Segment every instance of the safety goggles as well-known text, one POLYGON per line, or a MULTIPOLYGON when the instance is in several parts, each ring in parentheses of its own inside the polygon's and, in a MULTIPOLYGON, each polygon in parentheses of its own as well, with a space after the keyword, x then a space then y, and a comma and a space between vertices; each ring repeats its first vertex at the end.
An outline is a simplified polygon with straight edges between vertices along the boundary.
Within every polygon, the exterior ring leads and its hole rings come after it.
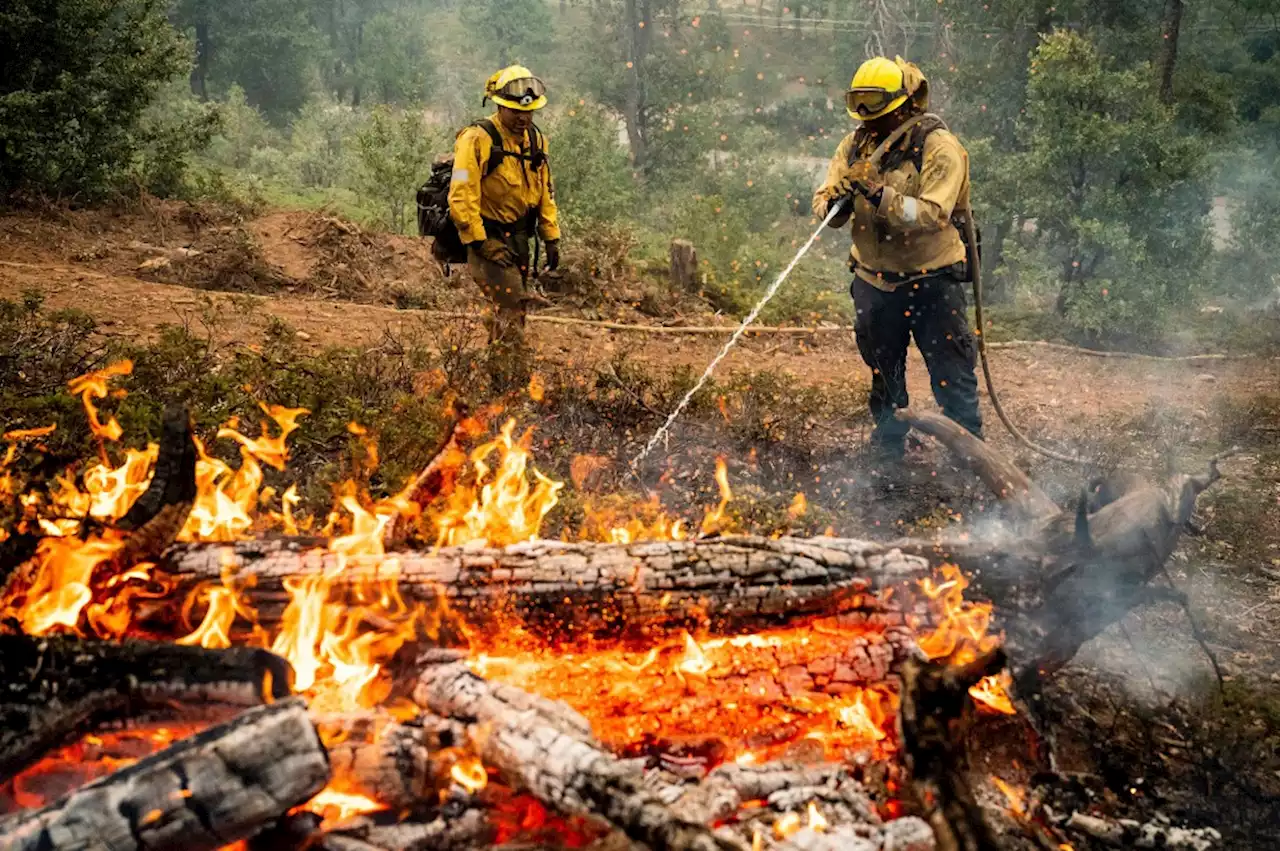
POLYGON ((864 118, 876 115, 881 112, 894 100, 908 94, 908 90, 904 87, 892 92, 882 88, 854 88, 845 93, 846 109, 864 118))
POLYGON ((512 80, 494 92, 494 95, 504 99, 516 102, 523 106, 527 106, 545 95, 546 91, 545 84, 539 79, 535 77, 531 77, 512 80))

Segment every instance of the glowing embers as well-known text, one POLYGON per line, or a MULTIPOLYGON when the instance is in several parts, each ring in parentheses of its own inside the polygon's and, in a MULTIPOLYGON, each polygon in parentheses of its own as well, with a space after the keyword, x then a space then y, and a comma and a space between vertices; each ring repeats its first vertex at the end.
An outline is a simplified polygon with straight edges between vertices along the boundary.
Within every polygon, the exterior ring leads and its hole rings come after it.
POLYGON ((471 664, 478 673, 569 704, 589 720, 596 735, 614 751, 623 754, 656 754, 675 764, 689 760, 707 767, 732 759, 746 765, 779 758, 795 747, 812 756, 839 759, 857 751, 883 757, 896 749, 892 733, 898 698, 888 679, 896 655, 894 636, 832 617, 791 628, 748 635, 698 640, 686 633, 649 648, 608 647, 570 653, 547 649, 496 649, 476 657, 471 664))
POLYGON ((200 731, 205 724, 176 724, 169 726, 89 734, 77 742, 49 752, 41 759, 18 773, 0 792, 0 814, 46 806, 58 800, 83 785, 133 764, 137 761, 200 731))

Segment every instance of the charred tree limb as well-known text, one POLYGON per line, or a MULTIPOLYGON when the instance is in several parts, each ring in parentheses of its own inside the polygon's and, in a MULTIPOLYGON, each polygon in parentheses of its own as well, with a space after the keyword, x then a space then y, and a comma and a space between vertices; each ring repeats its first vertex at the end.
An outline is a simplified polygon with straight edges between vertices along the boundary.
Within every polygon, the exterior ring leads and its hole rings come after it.
POLYGON ((398 822, 384 823, 376 816, 361 817, 339 825, 325 832, 312 847, 328 851, 454 851, 487 846, 492 842, 495 832, 482 809, 469 807, 460 812, 442 812, 438 817, 426 822, 398 822))
POLYGON ((112 849, 119 851, 210 851, 250 836, 291 809, 307 801, 323 788, 329 776, 328 758, 300 698, 248 710, 229 723, 213 727, 82 788, 50 807, 18 814, 0 822, 0 846, 17 851, 112 849))
POLYGON ((939 851, 998 851, 998 846, 975 798, 967 777, 968 760, 965 748, 965 727, 972 712, 968 689, 985 677, 999 672, 1006 663, 1003 651, 997 650, 965 665, 955 665, 945 660, 930 662, 911 660, 903 666, 899 721, 907 765, 912 775, 911 787, 918 807, 924 812, 938 840, 939 851))
POLYGON ((259 704, 264 698, 279 699, 289 695, 293 672, 286 661, 264 650, 244 648, 220 650, 132 641, 115 643, 54 636, 38 638, 0 634, 0 681, 5 689, 0 701, 0 779, 6 779, 70 737, 85 734, 102 725, 141 716, 174 701, 196 704, 223 703, 241 707, 259 704))
POLYGON ((515 688, 485 681, 460 663, 427 659, 414 695, 415 700, 438 714, 467 721, 471 726, 472 743, 486 764, 497 769, 508 783, 529 793, 561 812, 599 817, 656 851, 742 851, 740 844, 717 834, 703 824, 678 817, 654 791, 644 785, 637 769, 615 758, 593 739, 587 721, 567 707, 532 695, 515 688))
POLYGON ((125 564, 160 555, 176 538, 184 526, 197 494, 196 471, 197 453, 190 416, 185 408, 173 406, 165 411, 160 445, 152 479, 148 487, 121 520, 119 526, 130 532, 118 557, 125 564))
POLYGON ((334 571, 336 556, 286 540, 244 542, 233 545, 183 545, 171 549, 161 565, 187 589, 207 580, 217 582, 228 558, 240 577, 254 579, 250 596, 264 624, 279 616, 289 598, 282 585, 286 577, 330 571, 337 586, 395 577, 404 599, 447 608, 477 627, 516 617, 560 638, 587 635, 636 635, 705 624, 716 630, 773 623, 785 616, 835 613, 874 606, 871 591, 928 575, 929 562, 865 540, 768 538, 746 536, 705 540, 614 544, 571 544, 541 540, 498 549, 464 547, 392 554, 378 558, 348 557, 341 572, 334 571))
POLYGON ((943 443, 977 475, 997 497, 1014 509, 1021 519, 1032 521, 1056 516, 1061 509, 1033 481, 1014 464, 983 441, 950 419, 934 413, 918 412, 904 408, 896 412, 896 418, 907 423, 916 430, 934 437, 943 443))
POLYGON ((1132 820, 1112 820, 1075 812, 1060 822, 1066 829, 1087 835, 1116 847, 1148 849, 1168 849, 1172 851, 1208 851, 1220 844, 1222 836, 1214 828, 1183 828, 1161 821, 1142 823, 1132 820))

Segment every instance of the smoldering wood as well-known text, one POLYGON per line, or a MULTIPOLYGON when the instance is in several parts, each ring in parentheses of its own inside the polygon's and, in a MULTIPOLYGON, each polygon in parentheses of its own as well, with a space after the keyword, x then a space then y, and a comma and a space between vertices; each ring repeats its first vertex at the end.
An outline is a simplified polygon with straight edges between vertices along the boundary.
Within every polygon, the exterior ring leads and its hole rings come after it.
POLYGON ((870 541, 830 538, 803 539, 739 536, 690 541, 602 544, 535 541, 502 548, 455 547, 426 552, 404 552, 376 558, 348 557, 341 572, 334 571, 337 557, 286 539, 241 542, 233 545, 181 545, 170 549, 160 566, 179 580, 178 598, 200 582, 218 582, 226 558, 241 577, 254 577, 249 596, 265 625, 278 618, 289 598, 281 583, 288 577, 330 570, 339 586, 395 577, 402 597, 434 607, 447 603, 449 609, 476 627, 516 617, 558 637, 631 636, 703 626, 722 632, 744 626, 758 628, 788 617, 863 609, 883 614, 883 625, 902 625, 905 614, 878 606, 869 592, 928 575, 929 561, 870 541))
POLYGON ((124 723, 160 706, 170 708, 174 701, 197 705, 215 703, 244 707, 289 696, 293 673, 287 661, 264 650, 249 648, 218 650, 139 641, 108 642, 61 636, 34 637, 0 633, 0 779, 7 779, 50 749, 104 725, 124 723))
POLYGON ((505 685, 486 681, 458 662, 425 660, 414 700, 437 714, 469 722, 472 744, 486 765, 498 770, 507 784, 526 791, 559 812, 600 817, 655 851, 743 851, 743 844, 717 834, 705 825, 684 819, 675 814, 655 791, 643 785, 639 766, 616 759, 592 738, 588 722, 570 708, 505 685))
POLYGON ((329 777, 329 761, 301 698, 295 698, 248 710, 232 721, 179 741, 167 749, 87 785, 49 807, 17 814, 0 822, 0 846, 15 851, 108 851, 212 851, 250 836, 321 791, 329 777))
MULTIPOLYGON (((1215 458, 1204 474, 1175 476, 1161 486, 1128 475, 1094 503, 1101 506, 1091 513, 1087 491, 1073 510, 1049 513, 1039 496, 1028 500, 1015 489, 1007 500, 1015 510, 1014 529, 981 537, 953 537, 930 542, 907 540, 894 542, 902 551, 960 565, 971 579, 973 597, 992 601, 996 623, 1007 632, 1005 645, 1020 692, 1028 698, 1038 693, 1039 677, 1055 672, 1072 659, 1081 646, 1137 607, 1170 599, 1169 591, 1149 585, 1163 570, 1193 513, 1197 497, 1221 476, 1215 458)), ((939 438, 988 483, 1003 481, 1011 465, 1001 455, 940 415, 902 410, 897 415, 913 427, 939 438)))
POLYGON ((1064 820, 1055 820, 1068 830, 1079 832, 1116 847, 1147 849, 1168 849, 1172 851, 1208 851, 1220 845, 1222 840, 1221 834, 1215 828, 1189 828, 1179 827, 1163 820, 1155 820, 1145 823, 1127 819, 1111 819, 1074 812, 1064 820))
POLYGON ((968 689, 985 677, 998 673, 1006 664, 1004 653, 998 649, 964 665, 954 665, 945 660, 935 661, 910 660, 903 666, 901 677, 899 724, 906 766, 911 774, 909 789, 917 810, 924 814, 936 837, 939 851, 998 851, 999 847, 969 784, 965 729, 973 714, 968 689))
POLYGON ((312 847, 330 851, 454 851, 484 848, 492 843, 495 832, 483 809, 469 805, 460 811, 443 812, 429 821, 386 821, 377 815, 360 817, 338 825, 324 832, 312 847))
POLYGON ((313 719, 324 741, 334 742, 328 747, 333 776, 332 787, 338 791, 365 795, 392 809, 407 808, 438 801, 439 793, 450 786, 449 771, 453 763, 446 754, 466 746, 466 728, 457 721, 423 713, 408 721, 396 721, 385 713, 370 713, 362 716, 313 719))

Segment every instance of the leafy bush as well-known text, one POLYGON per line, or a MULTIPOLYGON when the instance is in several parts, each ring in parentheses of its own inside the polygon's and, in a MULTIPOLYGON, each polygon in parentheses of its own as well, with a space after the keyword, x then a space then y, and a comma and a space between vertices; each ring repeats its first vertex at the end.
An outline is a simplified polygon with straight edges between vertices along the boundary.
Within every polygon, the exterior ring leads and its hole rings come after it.
POLYGON ((376 204, 380 223, 394 232, 405 233, 413 222, 414 204, 413 188, 429 173, 434 152, 445 144, 439 134, 425 124, 420 113, 410 110, 397 116, 389 107, 381 106, 371 112, 367 121, 355 135, 356 188, 360 195, 376 204))
POLYGON ((360 114, 351 107, 326 99, 313 99, 305 104, 292 126, 288 159, 297 183, 307 188, 330 188, 340 186, 349 172, 352 153, 349 147, 362 120, 360 114))
MULTIPOLYGON (((119 188, 145 139, 141 125, 142 117, 161 85, 189 68, 189 48, 166 20, 162 6, 148 0, 7 0, 0 9, 0 197, 20 191, 97 198, 119 188)), ((159 146, 170 160, 159 171, 177 169, 182 156, 200 141, 193 138, 188 148, 179 137, 171 137, 159 146)))
POLYGON ((618 124, 606 110, 593 105, 582 104, 557 117, 545 128, 548 138, 548 148, 558 204, 565 218, 594 222, 610 222, 632 215, 637 198, 637 187, 624 150, 618 143, 618 124))

